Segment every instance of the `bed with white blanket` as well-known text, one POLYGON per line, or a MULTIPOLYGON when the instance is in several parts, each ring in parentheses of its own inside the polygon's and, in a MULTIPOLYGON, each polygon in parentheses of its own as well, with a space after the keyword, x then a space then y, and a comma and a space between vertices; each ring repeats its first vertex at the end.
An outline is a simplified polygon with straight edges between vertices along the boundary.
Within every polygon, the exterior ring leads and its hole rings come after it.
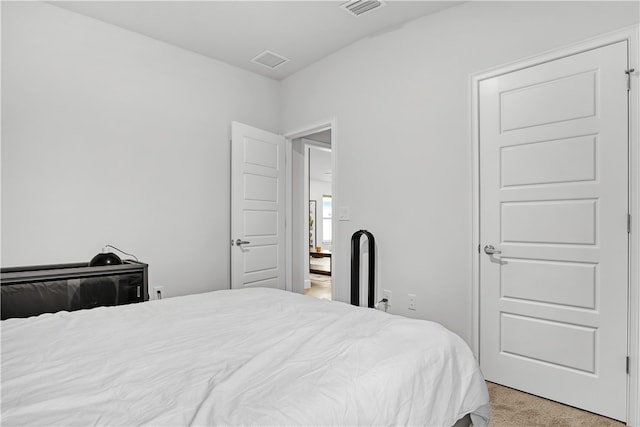
POLYGON ((396 316, 376 310, 311 298, 279 290, 253 289, 220 291, 128 305, 58 313, 2 321, 2 426, 26 425, 152 425, 156 426, 211 425, 408 425, 451 426, 468 413, 477 427, 489 424, 488 392, 477 364, 464 340, 435 323, 396 316))

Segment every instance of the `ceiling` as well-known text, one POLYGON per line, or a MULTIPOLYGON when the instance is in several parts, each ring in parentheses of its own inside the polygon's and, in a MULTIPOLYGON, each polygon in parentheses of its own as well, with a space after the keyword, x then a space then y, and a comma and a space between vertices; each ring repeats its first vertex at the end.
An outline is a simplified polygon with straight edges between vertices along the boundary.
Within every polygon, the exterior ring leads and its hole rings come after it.
POLYGON ((388 0, 385 5, 356 17, 342 8, 343 1, 146 1, 50 1, 49 3, 168 43, 274 79, 280 80, 360 39, 396 28, 411 20, 463 3, 459 1, 410 1, 388 0), (291 60, 273 69, 250 61, 266 50, 270 51, 291 60))
POLYGON ((328 182, 332 182, 332 174, 331 151, 319 148, 311 147, 310 151, 309 174, 310 180, 328 182))
POLYGON ((325 148, 310 146, 309 175, 311 180, 328 182, 332 182, 332 160, 330 147, 332 142, 331 135, 331 129, 327 129, 316 133, 304 136, 304 139, 319 142, 327 145, 328 148, 325 148))
POLYGON ((321 131, 304 137, 305 139, 309 139, 313 141, 324 143, 330 145, 332 141, 331 140, 331 129, 326 129, 328 130, 321 131))

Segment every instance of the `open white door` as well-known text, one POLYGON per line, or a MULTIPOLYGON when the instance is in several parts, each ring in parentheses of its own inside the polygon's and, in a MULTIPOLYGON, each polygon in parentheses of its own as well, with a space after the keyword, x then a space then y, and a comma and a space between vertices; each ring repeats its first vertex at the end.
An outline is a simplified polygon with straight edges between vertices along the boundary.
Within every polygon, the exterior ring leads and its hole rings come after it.
POLYGON ((285 289, 285 141, 283 136, 275 134, 232 121, 231 182, 231 272, 232 288, 257 287, 269 287, 285 289))
POLYGON ((625 71, 627 67, 627 43, 620 42, 480 81, 479 89, 480 127, 480 239, 483 249, 480 266, 480 360, 483 373, 488 380, 621 420, 626 420, 627 384, 626 359, 627 355, 628 189, 628 103, 625 71))

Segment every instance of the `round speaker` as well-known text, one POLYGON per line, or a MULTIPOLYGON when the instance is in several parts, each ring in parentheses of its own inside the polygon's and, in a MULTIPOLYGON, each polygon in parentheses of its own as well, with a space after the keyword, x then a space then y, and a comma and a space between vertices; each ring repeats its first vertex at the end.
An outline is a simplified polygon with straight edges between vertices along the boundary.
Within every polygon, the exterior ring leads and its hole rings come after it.
POLYGON ((98 266, 115 265, 119 265, 123 263, 121 259, 115 254, 111 252, 106 253, 100 253, 93 257, 91 261, 89 262, 89 266, 98 266))

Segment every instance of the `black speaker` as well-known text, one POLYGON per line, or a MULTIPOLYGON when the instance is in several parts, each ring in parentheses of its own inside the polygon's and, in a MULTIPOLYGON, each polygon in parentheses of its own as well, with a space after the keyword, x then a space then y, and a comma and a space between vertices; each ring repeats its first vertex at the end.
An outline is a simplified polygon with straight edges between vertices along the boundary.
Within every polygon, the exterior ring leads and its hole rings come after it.
POLYGON ((122 260, 115 254, 111 252, 106 253, 100 253, 93 257, 89 263, 89 267, 95 266, 118 265, 123 264, 122 260))

